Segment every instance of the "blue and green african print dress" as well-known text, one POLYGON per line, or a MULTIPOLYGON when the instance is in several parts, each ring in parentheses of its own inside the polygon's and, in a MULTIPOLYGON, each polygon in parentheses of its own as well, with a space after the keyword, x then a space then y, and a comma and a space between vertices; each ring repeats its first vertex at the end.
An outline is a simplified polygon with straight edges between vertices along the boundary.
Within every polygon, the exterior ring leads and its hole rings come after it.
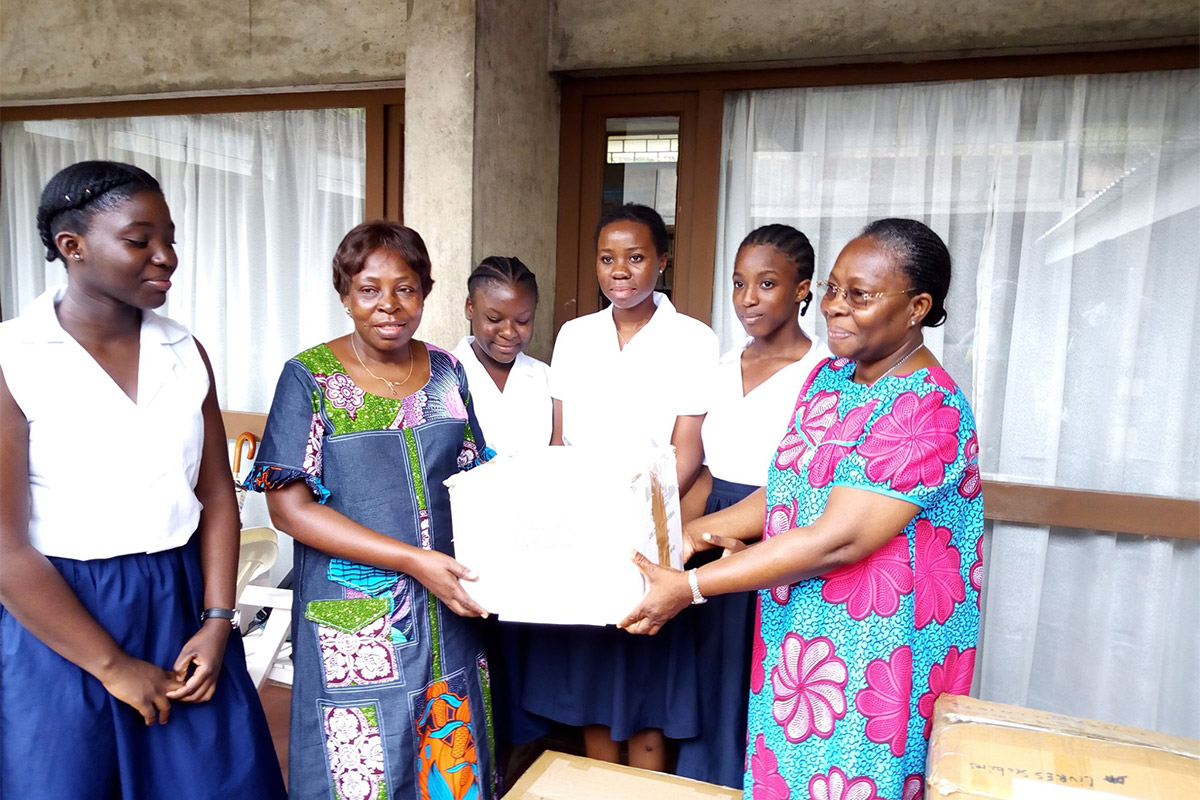
MULTIPOLYGON (((409 575, 341 559, 296 542, 294 567, 293 654, 295 663, 289 753, 289 786, 292 799, 382 800, 399 797, 462 800, 492 797, 490 687, 478 620, 459 618, 409 575)), ((431 375, 425 387, 404 398, 379 397, 358 387, 326 344, 302 352, 286 364, 278 383, 259 454, 246 486, 265 492, 303 479, 317 500, 360 524, 413 546, 452 554, 451 517, 445 478, 487 459, 461 365, 450 353, 427 345, 431 375)))
POLYGON ((820 516, 833 486, 847 486, 903 499, 921 508, 903 532, 861 561, 797 584, 760 591, 753 647, 745 788, 748 798, 775 800, 909 800, 921 796, 932 705, 939 693, 967 694, 971 687, 977 635, 982 509, 975 421, 964 394, 943 369, 922 369, 905 376, 885 377, 872 386, 853 382, 855 363, 831 358, 815 370, 800 397, 790 426, 769 469, 765 538, 809 524, 820 516))

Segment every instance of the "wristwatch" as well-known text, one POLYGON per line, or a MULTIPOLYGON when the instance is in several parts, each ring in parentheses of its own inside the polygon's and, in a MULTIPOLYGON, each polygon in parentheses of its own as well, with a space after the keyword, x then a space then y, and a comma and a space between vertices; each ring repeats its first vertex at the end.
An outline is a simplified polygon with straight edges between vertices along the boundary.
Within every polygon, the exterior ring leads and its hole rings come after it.
POLYGON ((202 625, 206 620, 215 618, 228 620, 233 628, 238 628, 240 623, 240 612, 236 609, 231 609, 214 607, 205 609, 200 613, 200 621, 202 625))

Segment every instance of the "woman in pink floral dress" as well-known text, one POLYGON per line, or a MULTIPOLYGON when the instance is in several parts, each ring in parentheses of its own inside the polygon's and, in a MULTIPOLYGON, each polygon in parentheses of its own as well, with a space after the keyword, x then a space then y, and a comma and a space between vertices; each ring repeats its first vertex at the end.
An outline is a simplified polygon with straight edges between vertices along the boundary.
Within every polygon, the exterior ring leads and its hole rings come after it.
POLYGON ((644 602, 622 623, 628 630, 650 633, 684 606, 714 594, 760 588, 752 658, 745 786, 747 797, 780 800, 908 800, 921 796, 932 705, 939 693, 966 694, 971 686, 977 634, 982 509, 975 421, 964 394, 923 345, 921 328, 941 324, 950 278, 950 257, 942 240, 919 221, 890 219, 872 223, 842 251, 824 288, 822 303, 833 357, 816 369, 801 392, 790 426, 769 469, 765 489, 707 519, 711 544, 739 552, 686 574, 639 562, 652 587, 644 602), (743 549, 739 540, 762 530, 764 543, 743 549))

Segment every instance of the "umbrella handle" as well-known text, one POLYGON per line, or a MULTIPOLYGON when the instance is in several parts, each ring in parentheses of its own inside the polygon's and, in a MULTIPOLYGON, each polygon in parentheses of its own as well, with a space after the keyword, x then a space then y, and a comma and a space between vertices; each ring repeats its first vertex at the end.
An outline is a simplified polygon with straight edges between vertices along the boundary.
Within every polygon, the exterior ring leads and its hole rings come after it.
POLYGON ((233 465, 233 472, 235 476, 239 475, 241 471, 241 466, 243 443, 248 443, 249 447, 248 458, 253 459, 255 455, 257 446, 257 440, 255 436, 247 431, 239 434, 235 442, 235 447, 233 465))

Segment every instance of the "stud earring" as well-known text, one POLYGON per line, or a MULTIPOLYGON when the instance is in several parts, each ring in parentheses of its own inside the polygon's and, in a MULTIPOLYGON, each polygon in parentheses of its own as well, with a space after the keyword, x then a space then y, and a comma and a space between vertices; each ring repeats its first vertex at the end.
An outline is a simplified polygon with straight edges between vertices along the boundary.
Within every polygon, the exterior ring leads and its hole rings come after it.
POLYGON ((352 315, 348 307, 344 306, 343 308, 344 312, 347 317, 352 317, 352 315))
POLYGON ((78 253, 72 253, 72 258, 77 261, 81 260, 81 255, 78 253))

